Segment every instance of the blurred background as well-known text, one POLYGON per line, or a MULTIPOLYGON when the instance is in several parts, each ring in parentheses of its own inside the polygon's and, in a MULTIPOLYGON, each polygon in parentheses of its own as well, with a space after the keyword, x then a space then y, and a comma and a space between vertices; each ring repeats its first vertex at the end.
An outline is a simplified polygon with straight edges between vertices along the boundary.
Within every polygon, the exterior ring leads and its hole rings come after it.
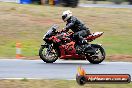
POLYGON ((64 26, 65 28, 65 23, 63 22, 61 18, 62 12, 69 9, 73 12, 73 15, 77 17, 85 23, 87 27, 91 28, 91 32, 95 32, 100 31, 104 32, 104 35, 101 37, 92 42, 93 43, 101 43, 106 50, 107 58, 106 60, 119 60, 132 61, 132 38, 131 40, 132 34, 132 0, 0 0, 0 58, 15 58, 16 52, 16 42, 22 43, 21 44, 22 48, 22 55, 26 57, 28 58, 26 59, 39 59, 38 52, 40 46, 43 42, 42 38, 45 33, 53 24, 58 24, 60 27, 60 31, 64 26), (84 6, 89 6, 91 5, 95 5, 92 7, 86 7, 84 6), (98 8, 98 5, 102 6, 103 5, 104 7, 98 8), (110 6, 106 8, 105 9, 105 6, 110 6), (75 8, 70 8, 73 7, 75 8), (128 8, 123 8, 126 7, 128 8))
POLYGON ((49 5, 47 4, 54 5, 60 5, 68 7, 76 7, 79 3, 92 4, 130 4, 131 5, 132 4, 132 0, 0 0, 0 1, 9 2, 15 2, 23 4, 31 4, 29 3, 37 4, 41 4, 42 5, 46 4, 49 5))
MULTIPOLYGON (((127 72, 126 65, 122 64, 122 61, 132 62, 132 0, 0 0, 0 59, 12 59, 16 58, 17 51, 19 51, 21 46, 21 55, 25 57, 21 59, 27 59, 32 60, 40 59, 38 55, 38 51, 40 47, 43 42, 43 36, 53 24, 58 24, 60 30, 67 24, 63 22, 61 18, 63 11, 67 10, 71 10, 74 16, 75 16, 84 22, 86 26, 90 28, 91 32, 104 32, 104 35, 97 39, 92 42, 93 43, 102 44, 106 51, 107 56, 105 61, 121 61, 122 66, 119 71, 123 70, 127 72)), ((81 88, 75 82, 70 80, 66 81, 62 80, 61 81, 53 80, 40 80, 35 81, 31 80, 31 81, 24 78, 20 81, 14 80, 1 80, 0 84, 0 88, 49 88, 47 87, 54 88, 81 88)), ((19 66, 14 66, 17 64, 12 64, 9 62, 6 63, 0 62, 1 66, 0 75, 3 76, 2 73, 3 72, 7 74, 9 70, 12 75, 15 71, 16 67, 20 73, 24 70, 27 71, 26 66, 32 67, 30 64, 16 63, 21 66, 22 66, 26 69, 19 69, 19 66), (9 69, 4 69, 4 67, 9 67, 9 69), (7 64, 9 63, 12 65, 7 64)), ((118 88, 132 88, 132 82, 131 84, 113 85, 106 84, 104 85, 87 85, 83 88, 118 88)), ((37 62, 39 64, 33 65, 33 69, 31 69, 28 71, 39 68, 41 69, 38 73, 42 73, 42 70, 47 70, 46 74, 48 73, 50 74, 57 71, 53 70, 51 73, 49 68, 43 68, 44 64, 37 62)), ((32 71, 31 71, 29 75, 33 75, 32 71)), ((28 72, 24 72, 25 76, 28 72)), ((116 67, 115 70, 119 70, 116 67)), ((59 65, 56 64, 57 66, 61 66, 59 65)), ((104 65, 106 64, 102 64, 102 66, 104 65)), ((56 70, 55 64, 54 65, 56 70)))

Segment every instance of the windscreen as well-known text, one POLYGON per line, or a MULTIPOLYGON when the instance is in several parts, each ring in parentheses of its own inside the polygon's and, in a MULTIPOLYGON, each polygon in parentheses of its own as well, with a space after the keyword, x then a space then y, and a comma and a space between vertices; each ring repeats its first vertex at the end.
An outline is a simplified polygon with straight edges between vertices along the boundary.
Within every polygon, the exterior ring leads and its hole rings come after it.
POLYGON ((57 28, 58 30, 58 25, 53 25, 45 34, 43 38, 46 37, 51 37, 52 36, 55 31, 56 33, 57 28))

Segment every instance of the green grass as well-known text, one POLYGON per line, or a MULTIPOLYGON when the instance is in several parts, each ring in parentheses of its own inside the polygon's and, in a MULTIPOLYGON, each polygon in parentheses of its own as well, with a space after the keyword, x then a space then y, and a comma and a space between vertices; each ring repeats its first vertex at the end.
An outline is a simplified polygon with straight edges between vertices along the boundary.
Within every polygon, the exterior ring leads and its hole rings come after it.
POLYGON ((33 80, 23 79, 21 80, 0 80, 1 81, 0 84, 0 88, 118 88, 116 87, 121 88, 131 88, 132 84, 132 83, 128 84, 86 84, 83 86, 78 85, 76 82, 77 81, 65 80, 33 80))
POLYGON ((61 13, 65 10, 70 9, 73 13, 76 16, 83 21, 90 28, 92 32, 101 31, 105 32, 103 36, 94 41, 94 43, 102 43, 106 50, 107 55, 121 54, 132 55, 132 46, 131 48, 132 42, 132 14, 132 10, 130 9, 125 9, 95 8, 80 8, 82 7, 74 8, 69 8, 59 7, 49 6, 29 5, 23 5, 12 3, 6 3, 0 2, 0 57, 15 57, 15 43, 18 41, 22 43, 22 52, 24 56, 37 56, 38 54, 38 50, 40 46, 43 42, 42 38, 44 33, 47 31, 50 26, 54 24, 58 24, 60 25, 60 29, 64 27, 65 25, 61 19, 61 13))

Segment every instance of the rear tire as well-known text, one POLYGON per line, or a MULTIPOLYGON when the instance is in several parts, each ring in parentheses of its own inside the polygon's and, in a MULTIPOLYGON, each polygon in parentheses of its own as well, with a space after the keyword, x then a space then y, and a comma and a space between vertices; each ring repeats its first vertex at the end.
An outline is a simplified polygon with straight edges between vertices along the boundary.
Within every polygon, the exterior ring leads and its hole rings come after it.
POLYGON ((98 64, 102 62, 105 58, 106 54, 105 55, 105 51, 102 46, 95 44, 91 44, 91 47, 98 49, 99 49, 99 51, 101 54, 101 59, 98 58, 100 57, 89 56, 87 55, 86 57, 89 62, 93 64, 98 64))
POLYGON ((57 54, 56 50, 54 50, 56 55, 57 56, 51 57, 54 59, 51 59, 47 58, 45 54, 42 53, 46 51, 43 50, 48 48, 45 46, 41 46, 39 50, 39 55, 42 60, 47 63, 51 63, 55 62, 58 58, 58 54, 57 54))

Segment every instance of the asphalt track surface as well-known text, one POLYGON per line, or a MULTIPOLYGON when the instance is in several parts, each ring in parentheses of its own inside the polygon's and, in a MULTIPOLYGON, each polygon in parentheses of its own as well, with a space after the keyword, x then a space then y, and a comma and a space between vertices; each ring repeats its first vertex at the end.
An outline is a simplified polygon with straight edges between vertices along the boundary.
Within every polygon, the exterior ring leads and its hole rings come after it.
POLYGON ((75 79, 76 74, 77 72, 77 68, 80 66, 85 69, 86 73, 91 74, 130 74, 132 77, 132 63, 130 62, 103 62, 100 64, 95 64, 97 65, 91 64, 87 61, 80 61, 62 60, 57 60, 55 63, 51 64, 44 63, 42 60, 26 60, 8 59, 1 59, 0 62, 0 79, 19 79, 23 78, 34 79, 66 79, 70 80, 71 79, 75 79))
POLYGON ((79 4, 80 7, 90 7, 103 8, 131 8, 132 10, 132 5, 122 5, 110 4, 79 4))

